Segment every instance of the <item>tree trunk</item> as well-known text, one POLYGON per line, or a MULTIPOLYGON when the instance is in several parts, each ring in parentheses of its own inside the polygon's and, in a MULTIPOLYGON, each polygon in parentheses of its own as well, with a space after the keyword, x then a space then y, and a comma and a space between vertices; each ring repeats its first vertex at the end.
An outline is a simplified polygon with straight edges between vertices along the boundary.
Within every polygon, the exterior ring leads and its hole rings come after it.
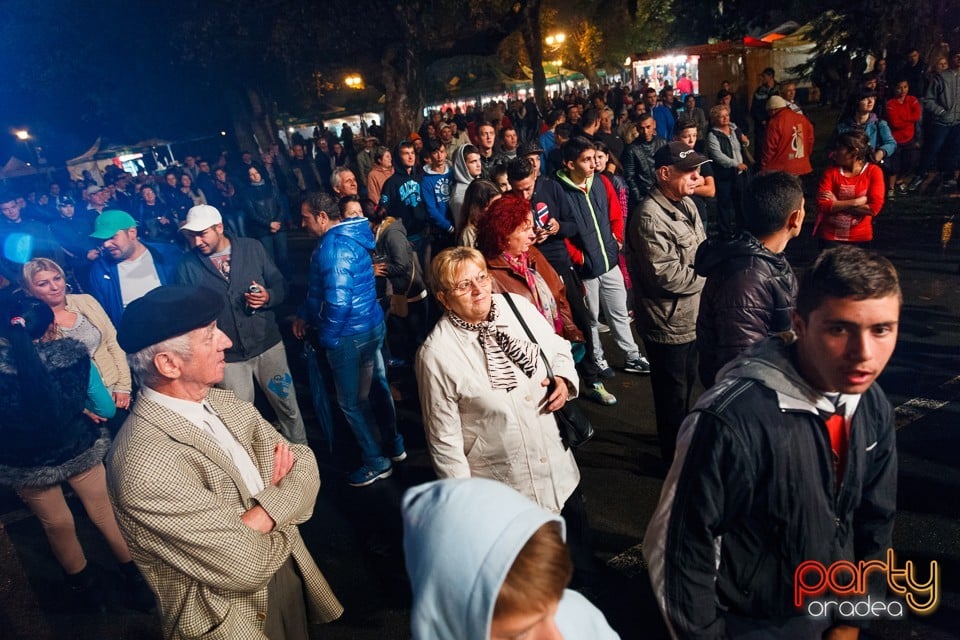
POLYGON ((543 67, 542 34, 540 19, 541 0, 529 0, 523 6, 523 18, 521 24, 521 32, 533 75, 534 93, 537 104, 547 113, 551 110, 548 105, 546 93, 546 79, 543 67))
POLYGON ((277 140, 269 108, 269 103, 260 92, 249 87, 245 92, 251 108, 251 130, 261 152, 270 150, 277 140))
POLYGON ((257 146, 252 125, 252 117, 251 106, 245 90, 238 87, 230 87, 225 90, 225 100, 233 128, 234 137, 240 150, 251 151, 256 150, 257 146))
POLYGON ((387 48, 382 59, 382 77, 385 90, 385 116, 384 120, 385 134, 385 143, 391 148, 411 133, 417 131, 421 123, 424 100, 418 81, 418 73, 415 53, 402 43, 387 48))

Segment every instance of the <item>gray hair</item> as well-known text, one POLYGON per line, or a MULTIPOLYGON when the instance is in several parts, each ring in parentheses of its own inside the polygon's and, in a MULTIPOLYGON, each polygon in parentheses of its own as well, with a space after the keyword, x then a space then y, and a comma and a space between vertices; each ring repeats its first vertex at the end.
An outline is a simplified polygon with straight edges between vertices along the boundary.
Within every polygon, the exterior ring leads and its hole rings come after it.
POLYGON ((172 352, 186 359, 191 356, 190 333, 185 333, 146 347, 135 353, 127 355, 128 364, 135 379, 140 386, 148 386, 153 387, 158 382, 162 381, 163 377, 156 368, 154 360, 159 353, 166 352, 172 352))
POLYGON ((339 191, 342 179, 341 177, 344 172, 349 172, 356 177, 356 175, 350 167, 342 166, 338 166, 332 171, 330 179, 331 187, 334 191, 339 191))

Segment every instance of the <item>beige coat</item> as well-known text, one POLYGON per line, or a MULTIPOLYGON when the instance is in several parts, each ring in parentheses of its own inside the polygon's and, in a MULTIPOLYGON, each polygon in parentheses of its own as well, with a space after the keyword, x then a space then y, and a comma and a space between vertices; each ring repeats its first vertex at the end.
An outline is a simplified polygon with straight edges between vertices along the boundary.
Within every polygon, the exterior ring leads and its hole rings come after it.
POLYGON ((302 541, 297 526, 310 518, 320 484, 315 456, 306 445, 291 445, 297 462, 278 487, 270 484, 275 444, 283 438, 249 403, 238 400, 230 390, 211 389, 206 398, 250 456, 264 481, 265 490, 251 497, 238 471, 216 442, 180 415, 146 398, 138 398, 107 459, 108 485, 118 521, 136 563, 158 597, 165 639, 264 639, 263 626, 268 608, 267 585, 274 573, 292 556, 303 578, 308 612, 313 622, 327 622, 339 617, 343 610, 302 541), (259 503, 277 523, 273 531, 263 535, 240 522, 241 513, 259 503))
MULTIPOLYGON (((81 314, 101 332, 101 342, 92 357, 105 386, 111 391, 130 393, 132 389, 130 370, 127 363, 126 355, 117 342, 117 330, 98 301, 88 294, 71 294, 66 296, 66 307, 67 311, 81 314)), ((58 331, 58 337, 63 338, 66 334, 58 331)))

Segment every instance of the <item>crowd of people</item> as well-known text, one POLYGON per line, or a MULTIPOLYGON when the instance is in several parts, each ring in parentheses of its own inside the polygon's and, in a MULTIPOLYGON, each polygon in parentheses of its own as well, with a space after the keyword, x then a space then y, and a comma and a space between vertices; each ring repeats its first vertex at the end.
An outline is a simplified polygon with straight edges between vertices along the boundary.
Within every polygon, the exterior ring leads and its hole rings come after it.
POLYGON ((307 291, 292 326, 294 337, 314 343, 330 371, 333 396, 360 452, 346 483, 361 488, 386 478, 407 458, 387 369, 415 378, 429 455, 440 484, 411 491, 405 501, 415 637, 492 637, 525 617, 535 625, 591 625, 593 637, 616 637, 587 602, 563 591, 569 582, 588 592, 598 579, 577 460, 552 415, 581 396, 606 406, 618 403, 603 382, 621 373, 651 376, 656 427, 668 481, 645 544, 655 590, 670 631, 679 637, 721 637, 777 629, 778 637, 856 637, 849 620, 798 621, 781 579, 801 560, 871 560, 890 546, 896 469, 889 406, 874 382, 892 353, 901 298, 890 262, 866 250, 885 199, 933 185, 955 189, 960 147, 960 53, 929 80, 918 112, 910 77, 898 78, 888 99, 883 68, 865 78, 831 135, 832 166, 813 180, 814 129, 795 100, 795 86, 765 69, 747 114, 724 85, 710 109, 690 85, 629 92, 617 85, 592 94, 560 96, 544 114, 531 99, 464 113, 435 113, 390 150, 376 137, 318 129, 311 140, 296 135, 287 153, 242 154, 236 166, 195 156, 157 176, 114 173, 74 194, 54 183, 42 198, 0 194, 4 320, 0 344, 9 409, 0 424, 9 441, 0 474, 38 514, 56 555, 77 591, 96 602, 96 588, 70 526, 64 528, 59 485, 65 481, 102 513, 107 485, 116 511, 96 517, 135 593, 144 577, 159 601, 166 637, 302 637, 305 620, 335 619, 343 610, 304 546, 296 526, 310 517, 319 479, 275 311, 285 301, 294 276, 306 275, 307 291), (435 566, 433 521, 495 546, 503 510, 478 521, 477 508, 500 490, 466 478, 494 480, 520 493, 499 498, 530 519, 500 551, 481 606, 453 599, 448 606, 479 607, 460 616, 436 602, 460 568, 435 566), (565 537, 570 550, 551 555, 559 573, 530 612, 515 591, 538 573, 521 562, 533 540, 547 547, 565 537), (783 251, 802 232, 807 199, 814 201, 821 256, 799 285, 783 251), (294 273, 286 235, 298 225, 318 240, 305 275, 294 273), (790 410, 790 448, 798 465, 782 462, 784 434, 772 412, 790 410), (256 414, 255 383, 277 413, 276 429, 256 414), (429 631, 453 616, 477 626, 454 636, 429 631), (435 504, 461 494, 481 496, 466 507, 435 504), (609 361, 600 333, 609 332, 618 353, 609 361), (29 435, 53 419, 63 424, 32 441, 29 435), (747 573, 748 558, 769 555, 765 565, 747 573), (105 472, 102 460, 111 435, 116 438, 105 472), (693 404, 697 376, 707 393, 693 404), (826 460, 822 474, 803 471, 826 460), (36 479, 35 467, 58 469, 36 479))

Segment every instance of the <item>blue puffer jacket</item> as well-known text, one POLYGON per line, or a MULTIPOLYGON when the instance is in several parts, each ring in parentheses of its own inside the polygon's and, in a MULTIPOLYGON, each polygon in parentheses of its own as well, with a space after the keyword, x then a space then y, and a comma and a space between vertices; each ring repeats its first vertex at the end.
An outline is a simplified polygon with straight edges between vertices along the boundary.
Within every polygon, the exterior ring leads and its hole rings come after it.
POLYGON ((375 239, 365 218, 344 221, 334 226, 323 235, 311 258, 307 301, 302 313, 305 320, 318 328, 320 344, 327 348, 337 346, 341 338, 371 330, 384 321, 383 312, 377 301, 372 263, 369 252, 374 249, 375 239))

